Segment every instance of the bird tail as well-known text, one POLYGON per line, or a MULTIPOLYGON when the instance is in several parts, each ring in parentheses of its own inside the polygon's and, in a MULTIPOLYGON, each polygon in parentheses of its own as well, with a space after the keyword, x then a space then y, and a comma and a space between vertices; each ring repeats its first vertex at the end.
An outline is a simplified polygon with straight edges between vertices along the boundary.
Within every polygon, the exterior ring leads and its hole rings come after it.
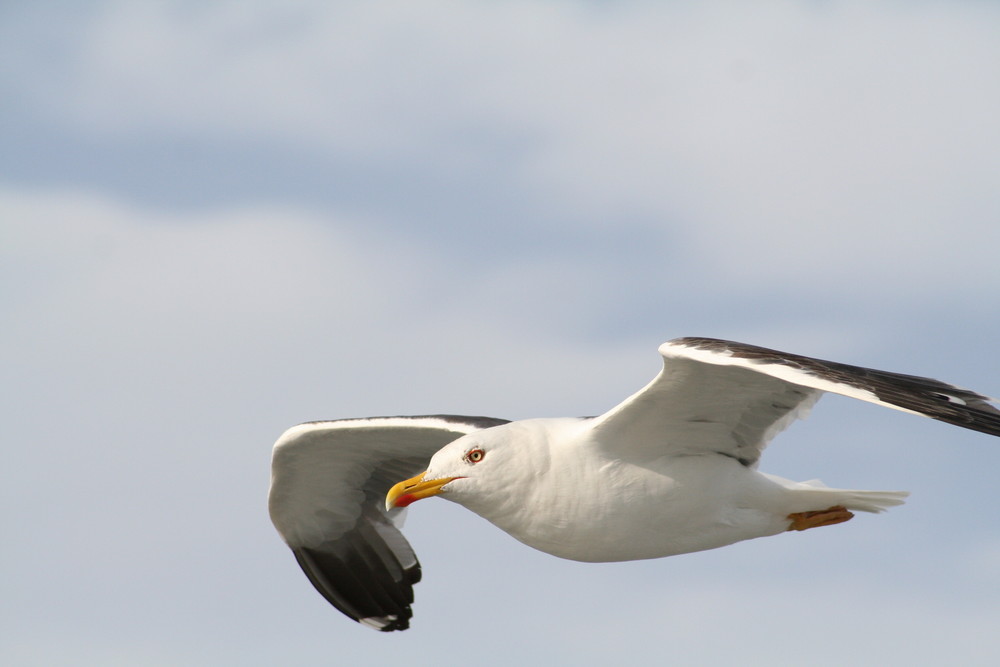
POLYGON ((819 480, 811 480, 797 484, 800 488, 804 487, 810 491, 809 496, 815 495, 815 499, 821 504, 832 503, 826 506, 840 505, 850 510, 854 510, 875 513, 880 513, 892 507, 903 504, 910 494, 906 491, 883 491, 861 490, 837 489, 828 487, 819 480))
POLYGON ((841 505, 849 510, 879 513, 891 507, 903 504, 909 493, 905 491, 879 491, 830 488, 817 479, 801 482, 796 482, 764 473, 765 476, 792 492, 791 496, 784 496, 791 499, 795 512, 810 511, 818 511, 841 505))

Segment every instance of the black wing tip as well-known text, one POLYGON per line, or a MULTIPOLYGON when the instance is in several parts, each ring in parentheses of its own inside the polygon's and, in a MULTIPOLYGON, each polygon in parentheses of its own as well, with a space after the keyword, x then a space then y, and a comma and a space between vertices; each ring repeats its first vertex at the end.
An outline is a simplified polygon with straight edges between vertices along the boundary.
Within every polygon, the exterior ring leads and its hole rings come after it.
POLYGON ((383 632, 407 630, 412 616, 413 584, 420 580, 419 562, 405 569, 394 578, 388 571, 374 570, 359 561, 360 553, 337 553, 338 549, 331 551, 306 547, 292 548, 294 556, 314 588, 336 609, 358 623, 383 632))
POLYGON ((872 370, 870 374, 873 393, 888 403, 912 410, 932 419, 1000 438, 1000 409, 993 404, 996 400, 973 391, 928 378, 895 374, 872 370))

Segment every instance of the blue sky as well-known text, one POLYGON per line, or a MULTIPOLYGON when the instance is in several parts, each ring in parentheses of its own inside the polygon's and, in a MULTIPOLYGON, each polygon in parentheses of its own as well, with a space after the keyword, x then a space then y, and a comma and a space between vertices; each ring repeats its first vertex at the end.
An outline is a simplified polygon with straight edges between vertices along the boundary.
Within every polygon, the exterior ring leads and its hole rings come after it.
POLYGON ((17 665, 471 664, 539 663, 640 664, 669 657, 679 665, 995 664, 1000 655, 1000 523, 991 513, 1000 450, 990 437, 833 397, 771 445, 762 469, 839 486, 911 490, 907 506, 839 526, 658 561, 585 566, 536 553, 451 503, 435 500, 411 508, 406 531, 424 565, 412 630, 386 637, 345 620, 313 591, 266 518, 270 446, 287 426, 310 419, 447 412, 517 418, 600 413, 643 385, 658 369, 657 344, 684 334, 724 337, 836 360, 932 376, 999 395, 1000 280, 1000 79, 1000 6, 979 2, 785 2, 745 3, 399 2, 325 3, 80 2, 58 7, 7 2, 0 14, 0 280, 5 460, 0 470, 5 547, 0 554, 0 655, 17 665))

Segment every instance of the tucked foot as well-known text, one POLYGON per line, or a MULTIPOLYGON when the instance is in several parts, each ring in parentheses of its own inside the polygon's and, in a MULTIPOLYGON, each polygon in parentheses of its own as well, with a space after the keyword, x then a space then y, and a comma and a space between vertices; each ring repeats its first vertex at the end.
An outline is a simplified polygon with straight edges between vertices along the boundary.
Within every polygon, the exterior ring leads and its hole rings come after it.
POLYGON ((789 514, 788 517, 792 522, 787 530, 803 531, 801 530, 832 525, 848 521, 855 515, 842 506, 835 506, 825 510, 802 512, 789 514))

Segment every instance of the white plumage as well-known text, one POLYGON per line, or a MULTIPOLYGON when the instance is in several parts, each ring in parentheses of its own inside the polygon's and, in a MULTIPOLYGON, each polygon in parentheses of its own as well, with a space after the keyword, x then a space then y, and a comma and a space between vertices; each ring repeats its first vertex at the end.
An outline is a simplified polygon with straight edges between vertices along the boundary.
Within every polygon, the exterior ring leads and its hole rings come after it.
POLYGON ((1000 413, 985 396, 931 379, 872 370, 714 339, 686 338, 661 345, 664 368, 651 383, 603 415, 592 418, 533 419, 511 422, 492 418, 451 416, 395 417, 308 423, 291 428, 275 444, 270 504, 271 518, 314 586, 336 607, 355 620, 382 630, 406 629, 411 616, 412 588, 421 575, 418 560, 392 521, 399 508, 434 494, 462 504, 526 544, 559 557, 584 561, 614 561, 654 558, 718 547, 746 539, 843 522, 852 517, 850 510, 878 512, 903 502, 906 492, 830 489, 816 482, 797 483, 756 471, 760 455, 771 438, 814 405, 823 392, 836 393, 1000 436, 1000 413))

